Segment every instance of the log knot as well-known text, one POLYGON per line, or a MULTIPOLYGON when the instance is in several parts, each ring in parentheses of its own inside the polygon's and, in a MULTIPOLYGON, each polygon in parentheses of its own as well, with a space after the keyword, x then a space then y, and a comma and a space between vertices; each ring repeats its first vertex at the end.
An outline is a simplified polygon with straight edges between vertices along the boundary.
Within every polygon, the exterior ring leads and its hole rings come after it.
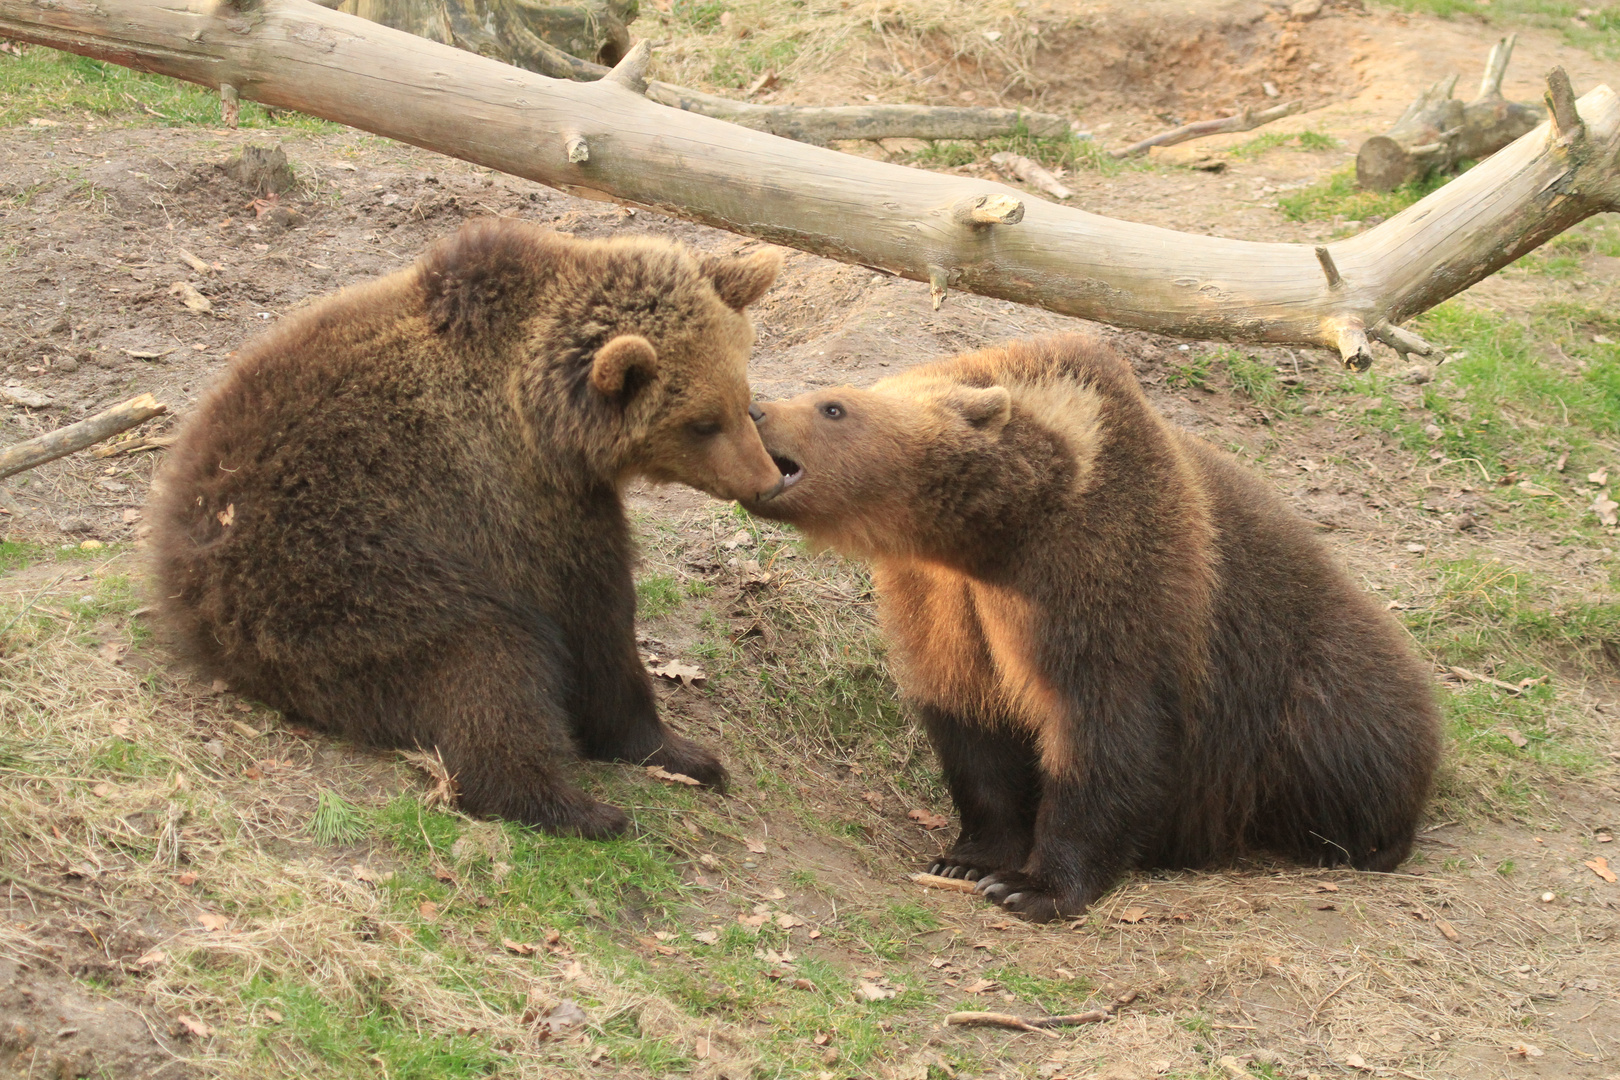
POLYGON ((1025 211, 1024 203, 1012 195, 1001 193, 989 193, 976 196, 965 197, 952 204, 949 216, 958 224, 973 226, 986 226, 1000 224, 1011 225, 1022 221, 1025 211))

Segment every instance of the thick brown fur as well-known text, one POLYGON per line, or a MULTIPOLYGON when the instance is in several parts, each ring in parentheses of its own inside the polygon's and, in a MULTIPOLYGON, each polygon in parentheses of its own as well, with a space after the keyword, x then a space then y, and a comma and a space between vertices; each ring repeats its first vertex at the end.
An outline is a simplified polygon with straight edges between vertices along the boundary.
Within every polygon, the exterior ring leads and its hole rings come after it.
POLYGON ((1070 336, 1019 343, 914 369, 862 390, 841 387, 759 407, 760 431, 790 486, 749 509, 795 524, 816 541, 870 560, 903 692, 921 713, 962 820, 961 838, 933 872, 980 879, 981 892, 1037 921, 1081 913, 1131 867, 1205 867, 1260 848, 1303 861, 1389 871, 1407 856, 1438 758, 1438 717, 1431 684, 1395 622, 1356 587, 1295 513, 1232 458, 1172 426, 1153 411, 1123 360, 1087 338, 1070 336))
POLYGON ((565 833, 605 837, 625 828, 625 814, 580 792, 563 775, 573 754, 654 764, 721 787, 726 772, 714 755, 663 726, 635 646, 632 542, 618 491, 633 476, 688 483, 724 498, 756 495, 780 481, 750 419, 745 365, 754 335, 743 309, 769 287, 781 263, 774 253, 714 260, 653 237, 584 242, 515 222, 485 221, 440 242, 407 270, 319 301, 246 346, 186 422, 155 484, 147 515, 159 623, 187 662, 293 718, 376 746, 438 748, 460 787, 463 807, 565 833))

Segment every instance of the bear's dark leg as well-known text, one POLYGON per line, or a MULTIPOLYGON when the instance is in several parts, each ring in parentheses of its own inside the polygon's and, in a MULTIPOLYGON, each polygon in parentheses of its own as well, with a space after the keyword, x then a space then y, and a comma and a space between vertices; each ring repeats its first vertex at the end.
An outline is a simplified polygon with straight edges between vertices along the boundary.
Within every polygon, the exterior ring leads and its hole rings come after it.
POLYGON ((568 781, 561 770, 575 757, 564 704, 568 694, 556 645, 516 627, 494 625, 463 631, 416 667, 410 705, 424 750, 437 748, 460 790, 460 805, 469 813, 510 819, 557 834, 597 839, 620 835, 630 822, 622 810, 595 800, 568 781))
POLYGON ((575 731, 582 751, 588 758, 660 766, 669 771, 693 777, 705 785, 723 791, 728 773, 711 751, 676 734, 659 720, 650 680, 635 646, 633 589, 626 578, 628 596, 610 606, 606 617, 591 624, 589 632, 575 635, 572 651, 577 659, 574 673, 576 681, 575 731))
POLYGON ((961 834, 949 853, 931 864, 929 873, 975 880, 992 871, 1017 869, 1025 862, 1032 844, 1041 786, 1036 749, 1028 734, 1006 727, 966 721, 949 711, 925 705, 919 709, 961 820, 961 834))
POLYGON ((1168 777, 1173 774, 1174 752, 1168 745, 1168 726, 1152 706, 1144 706, 1135 716, 1098 708, 1097 719, 1065 724, 1042 740, 1042 790, 1030 855, 1021 869, 996 873, 980 880, 980 892, 1031 922, 1080 915, 1151 849, 1164 830, 1166 814, 1172 810, 1168 777))

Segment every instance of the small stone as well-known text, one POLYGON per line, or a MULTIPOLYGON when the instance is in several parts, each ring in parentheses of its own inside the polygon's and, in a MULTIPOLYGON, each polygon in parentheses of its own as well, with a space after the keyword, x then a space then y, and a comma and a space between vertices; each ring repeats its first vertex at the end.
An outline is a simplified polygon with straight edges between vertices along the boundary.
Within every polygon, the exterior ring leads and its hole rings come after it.
POLYGON ((1309 404, 1302 407, 1301 411, 1303 415, 1313 416, 1318 415, 1322 412, 1321 406, 1317 404, 1309 404))
POLYGON ((1540 899, 1542 903, 1551 903, 1555 901, 1556 897, 1555 893, 1549 891, 1541 894, 1540 899))
POLYGON ((1453 528, 1460 532, 1465 532, 1470 531, 1476 528, 1478 523, 1474 516, 1470 513, 1464 512, 1459 514, 1453 523, 1453 528))
POLYGON ((1433 370, 1424 365, 1418 364, 1410 367, 1403 373, 1403 382, 1412 385, 1419 385, 1429 383, 1433 378, 1433 370))
POLYGON ((1299 0, 1289 8, 1291 18, 1307 20, 1314 18, 1321 13, 1324 5, 1323 0, 1299 0))
POLYGON ((62 520, 59 524, 60 530, 66 534, 79 534, 91 532, 94 526, 89 519, 80 517, 70 517, 62 520))
POLYGON ((1438 440, 1444 436, 1444 430, 1439 426, 1431 422, 1424 427, 1424 434, 1431 440, 1438 440))

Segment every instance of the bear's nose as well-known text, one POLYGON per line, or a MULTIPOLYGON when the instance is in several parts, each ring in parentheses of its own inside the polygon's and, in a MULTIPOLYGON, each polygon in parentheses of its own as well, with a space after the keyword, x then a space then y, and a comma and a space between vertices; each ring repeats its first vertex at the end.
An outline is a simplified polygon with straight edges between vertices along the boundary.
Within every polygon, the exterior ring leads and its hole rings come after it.
POLYGON ((750 417, 756 424, 763 420, 765 415, 762 409, 755 403, 750 403, 748 412, 750 417))

